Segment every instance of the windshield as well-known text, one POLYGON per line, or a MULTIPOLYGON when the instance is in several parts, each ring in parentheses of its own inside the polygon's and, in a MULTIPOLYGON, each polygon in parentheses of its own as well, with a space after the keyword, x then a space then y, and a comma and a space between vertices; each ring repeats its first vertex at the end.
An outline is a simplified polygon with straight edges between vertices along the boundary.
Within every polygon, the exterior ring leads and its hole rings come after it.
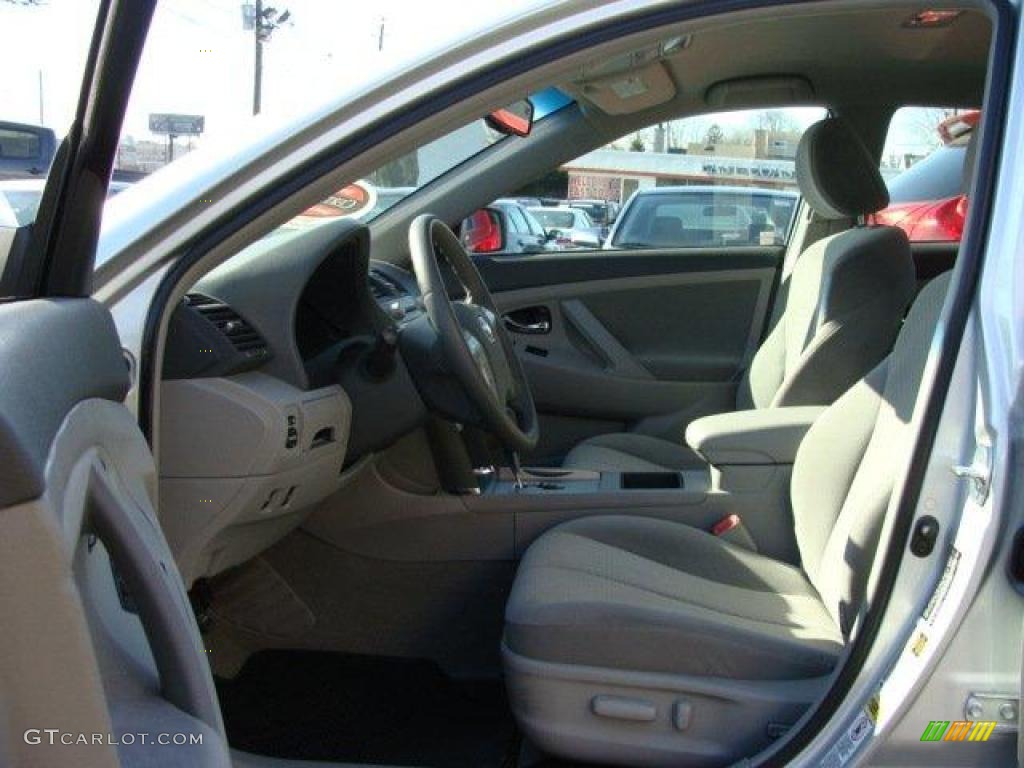
POLYGON ((677 247, 681 245, 696 247, 727 245, 777 245, 785 243, 796 206, 797 195, 787 192, 727 192, 712 189, 682 188, 676 191, 657 190, 637 193, 622 215, 611 244, 616 247, 677 247))
POLYGON ((573 228, 575 224, 574 216, 572 211, 530 208, 530 211, 541 223, 546 229, 566 229, 573 228))
POLYGON ((608 219, 608 205, 605 203, 572 203, 573 207, 578 208, 585 212, 594 223, 599 224, 606 224, 608 219))
MULTIPOLYGON (((329 3, 322 0, 291 0, 282 4, 242 0, 158 0, 125 115, 114 167, 114 179, 128 183, 140 182, 208 145, 214 151, 244 141, 259 129, 259 120, 303 115, 345 93, 351 93, 463 39, 541 4, 544 0, 515 0, 467 9, 463 0, 438 0, 424 5, 398 0, 378 0, 372 3, 329 3)), ((77 108, 82 74, 96 18, 97 0, 0 0, 0 185, 11 179, 44 179, 60 142, 66 135, 77 108)), ((459 146, 435 146, 436 155, 398 160, 369 181, 380 189, 374 200, 380 212, 409 191, 426 183, 486 146, 488 136, 466 130, 448 137, 459 146)), ((18 194, 18 222, 33 211, 18 194)), ((0 200, 9 221, 11 204, 0 200)))
MULTIPOLYGON (((285 230, 306 229, 329 220, 345 217, 369 222, 401 201, 499 141, 515 140, 496 131, 482 118, 458 128, 376 169, 365 178, 348 185, 283 225, 278 231, 285 230)), ((549 89, 529 96, 534 105, 534 123, 542 120, 549 115, 573 103, 569 97, 556 89, 549 89)))

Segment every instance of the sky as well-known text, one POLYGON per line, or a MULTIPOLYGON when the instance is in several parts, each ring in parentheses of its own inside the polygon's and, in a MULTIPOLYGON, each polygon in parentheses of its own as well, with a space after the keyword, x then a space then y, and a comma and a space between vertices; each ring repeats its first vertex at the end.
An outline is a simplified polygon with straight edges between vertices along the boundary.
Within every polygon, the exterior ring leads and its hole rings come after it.
MULTIPOLYGON (((496 4, 453 0, 264 0, 264 6, 291 11, 291 22, 276 30, 264 48, 263 113, 303 111, 329 97, 332 91, 377 78, 381 71, 397 68, 422 56, 425 52, 459 40, 469 32, 546 3, 542 0, 502 0, 496 4), (384 29, 382 50, 378 50, 382 21, 384 29)), ((149 140, 148 115, 152 112, 204 115, 210 135, 244 131, 252 111, 254 33, 243 30, 241 0, 160 0, 133 90, 123 134, 149 140)), ((43 6, 27 7, 0 0, 0 119, 40 123, 39 84, 42 72, 43 122, 63 136, 72 120, 97 5, 96 0, 42 0, 43 6)))
MULTIPOLYGON (((488 3, 470 0, 266 0, 265 5, 291 11, 291 22, 276 30, 264 48, 263 112, 267 114, 305 111, 338 90, 365 82, 464 37, 469 32, 544 4, 546 0, 502 0, 488 3), (379 41, 383 22, 383 46, 379 41)), ((242 135, 251 119, 254 51, 253 32, 243 30, 241 0, 160 0, 131 98, 122 135, 138 139, 159 139, 148 131, 148 114, 156 112, 204 115, 208 137, 242 135)), ((0 119, 38 123, 50 126, 62 137, 72 120, 96 8, 96 0, 38 0, 43 5, 26 7, 6 0, 0 2, 0 119)), ((902 151, 913 151, 922 145, 921 131, 910 121, 895 121, 892 138, 902 151)), ((789 110, 798 123, 805 126, 810 121, 808 110, 789 110)), ((726 129, 732 121, 745 124, 747 117, 726 117, 719 120, 726 129)))

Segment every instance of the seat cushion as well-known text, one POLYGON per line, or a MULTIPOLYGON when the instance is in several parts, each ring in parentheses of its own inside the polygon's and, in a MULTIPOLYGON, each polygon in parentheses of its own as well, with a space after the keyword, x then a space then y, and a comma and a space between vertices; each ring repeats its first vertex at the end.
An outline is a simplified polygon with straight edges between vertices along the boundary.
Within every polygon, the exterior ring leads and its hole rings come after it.
POLYGON ((703 459, 686 446, 646 435, 631 433, 611 433, 590 438, 571 448, 562 465, 568 468, 615 472, 645 472, 672 471, 705 466, 703 459))
POLYGON ((619 669, 759 680, 812 678, 831 672, 844 645, 842 636, 812 585, 799 569, 728 543, 703 531, 670 521, 630 516, 598 516, 581 518, 556 527, 537 540, 524 555, 506 610, 505 644, 513 652, 537 660, 619 669))

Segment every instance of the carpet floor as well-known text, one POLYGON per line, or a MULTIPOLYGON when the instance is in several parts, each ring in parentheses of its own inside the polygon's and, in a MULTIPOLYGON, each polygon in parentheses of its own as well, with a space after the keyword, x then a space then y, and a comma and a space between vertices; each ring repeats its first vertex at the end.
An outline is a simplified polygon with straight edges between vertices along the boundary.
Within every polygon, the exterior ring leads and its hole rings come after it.
POLYGON ((501 681, 465 681, 449 678, 439 667, 429 661, 309 651, 263 651, 252 656, 234 680, 216 680, 229 742, 233 748, 274 757, 390 765, 425 766, 431 768, 509 768, 515 764, 519 742, 501 681))

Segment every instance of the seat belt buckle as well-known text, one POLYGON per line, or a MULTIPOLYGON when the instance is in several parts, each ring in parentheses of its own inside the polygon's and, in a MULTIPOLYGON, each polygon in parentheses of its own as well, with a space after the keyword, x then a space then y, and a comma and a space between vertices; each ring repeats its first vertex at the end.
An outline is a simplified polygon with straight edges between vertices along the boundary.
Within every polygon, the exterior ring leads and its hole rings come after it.
POLYGON ((730 543, 747 549, 756 552, 757 546, 738 514, 730 514, 723 518, 713 525, 710 532, 715 536, 722 538, 730 543))
POLYGON ((716 536, 722 536, 742 525, 742 521, 738 514, 730 514, 720 520, 712 526, 711 533, 716 536))

